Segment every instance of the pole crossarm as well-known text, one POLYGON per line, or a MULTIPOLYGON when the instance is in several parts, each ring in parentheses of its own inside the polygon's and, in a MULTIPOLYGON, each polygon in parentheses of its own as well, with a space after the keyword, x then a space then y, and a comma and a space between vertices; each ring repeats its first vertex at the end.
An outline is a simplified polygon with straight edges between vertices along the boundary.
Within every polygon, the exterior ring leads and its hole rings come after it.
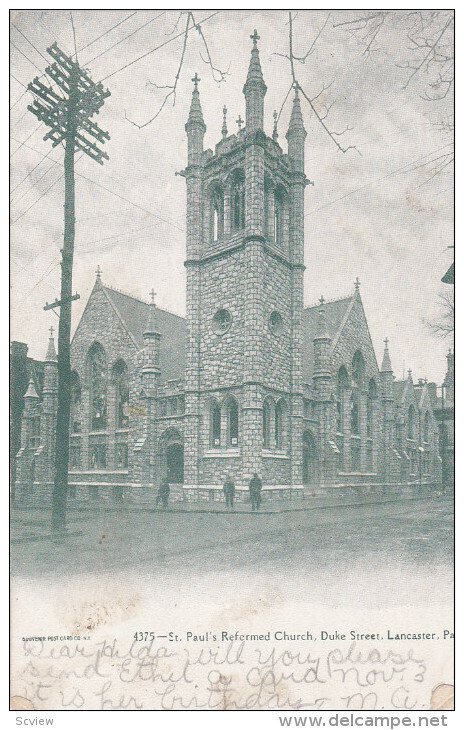
POLYGON ((68 56, 54 43, 48 50, 54 61, 46 69, 45 73, 57 86, 63 95, 46 85, 37 77, 26 87, 33 93, 35 98, 28 108, 36 117, 50 128, 44 137, 44 141, 51 140, 53 148, 64 141, 72 131, 76 150, 81 150, 92 159, 103 165, 103 159, 109 159, 108 155, 97 146, 94 141, 88 140, 89 136, 102 145, 110 138, 109 134, 89 118, 98 113, 110 93, 101 83, 94 83, 87 72, 68 56))
POLYGON ((45 311, 59 307, 66 303, 80 299, 80 295, 76 293, 76 294, 65 298, 60 300, 56 299, 51 303, 46 302, 45 306, 43 307, 44 311, 45 311))

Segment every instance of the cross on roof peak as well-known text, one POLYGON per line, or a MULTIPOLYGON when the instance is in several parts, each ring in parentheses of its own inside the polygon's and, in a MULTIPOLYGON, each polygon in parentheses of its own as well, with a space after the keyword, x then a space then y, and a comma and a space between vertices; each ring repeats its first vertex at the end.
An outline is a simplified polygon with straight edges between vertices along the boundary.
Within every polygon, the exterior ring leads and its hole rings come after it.
POLYGON ((151 303, 154 304, 155 297, 156 295, 156 291, 155 293, 154 288, 152 288, 150 292, 151 303))
POLYGON ((242 127, 243 121, 241 117, 241 115, 239 115, 236 121, 236 122, 238 126, 239 131, 240 131, 242 127))
POLYGON ((53 338, 54 330, 53 326, 52 326, 49 328, 50 338, 53 338))
POLYGON ((323 295, 321 295, 321 296, 318 301, 319 301, 319 302, 322 307, 325 302, 325 299, 323 295))
POLYGON ((201 80, 196 71, 195 74, 193 78, 192 77, 192 81, 194 84, 194 89, 197 90, 199 81, 201 80))
POLYGON ((260 40, 260 36, 258 34, 257 30, 255 29, 253 33, 250 37, 251 38, 253 42, 253 45, 256 49, 257 45, 257 41, 260 40))
POLYGON ((97 277, 98 280, 102 279, 101 278, 102 271, 99 264, 98 266, 97 264, 97 269, 95 273, 96 273, 97 277))
POLYGON ((388 346, 389 341, 388 337, 386 337, 383 342, 384 342, 386 349, 388 346))
POLYGON ((361 283, 359 277, 356 277, 355 282, 355 290, 358 291, 359 291, 360 285, 361 283))

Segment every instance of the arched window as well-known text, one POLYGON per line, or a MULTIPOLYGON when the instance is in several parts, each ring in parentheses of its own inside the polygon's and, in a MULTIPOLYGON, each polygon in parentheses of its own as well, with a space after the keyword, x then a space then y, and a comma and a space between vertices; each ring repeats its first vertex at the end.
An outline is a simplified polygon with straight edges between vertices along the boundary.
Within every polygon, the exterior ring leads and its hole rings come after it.
POLYGON ((353 357, 352 366, 352 381, 351 404, 351 415, 350 419, 351 425, 351 433, 354 435, 359 435, 360 431, 360 420, 359 416, 360 406, 360 392, 364 379, 365 367, 364 360, 360 351, 357 351, 353 357))
POLYGON ((268 449, 272 447, 271 438, 275 413, 275 408, 273 400, 270 398, 266 398, 263 405, 263 446, 268 449))
POLYGON ((276 448, 282 449, 284 445, 284 430, 285 408, 285 402, 281 400, 277 402, 275 409, 275 440, 276 448))
POLYGON ((92 430, 104 430, 107 426, 107 360, 105 351, 99 342, 95 342, 89 350, 88 357, 90 396, 90 422, 92 430))
POLYGON ((344 398, 345 392, 349 387, 349 379, 347 370, 345 366, 342 366, 339 370, 337 380, 337 429, 338 433, 342 434, 344 430, 344 398))
POLYGON ((234 230, 242 230, 245 226, 245 176, 242 170, 236 170, 233 176, 231 191, 231 228, 234 230))
POLYGON ((372 438, 374 430, 374 415, 375 401, 377 397, 377 390, 375 380, 371 379, 369 383, 367 402, 366 425, 367 437, 372 438))
POLYGON ((212 448, 216 448, 220 447, 221 441, 221 410, 219 404, 213 400, 210 405, 210 445, 212 448))
POLYGON ((228 445, 234 447, 238 445, 239 439, 239 413, 237 401, 231 397, 227 403, 227 437, 228 445))
POLYGON ((430 415, 428 411, 425 414, 424 418, 423 433, 423 441, 428 443, 430 439, 430 415))
POLYGON ((76 433, 81 431, 80 409, 81 405, 81 387, 79 375, 76 371, 71 371, 71 393, 70 422, 71 432, 76 433))
POLYGON ((129 415, 128 411, 129 403, 129 395, 128 372, 126 363, 122 360, 118 360, 113 366, 112 371, 112 380, 115 385, 116 413, 115 425, 117 429, 122 429, 127 427, 129 422, 129 415))
POLYGON ((219 185, 214 185, 212 189, 211 198, 211 215, 212 227, 211 236, 213 242, 218 241, 220 237, 224 234, 224 193, 222 189, 219 185))
POLYGON ((277 187, 274 194, 274 238, 276 245, 281 246, 284 244, 285 236, 285 218, 287 199, 285 190, 281 187, 277 187))
POLYGON ((410 405, 409 409, 408 410, 408 439, 414 439, 415 435, 415 410, 413 405, 410 405))

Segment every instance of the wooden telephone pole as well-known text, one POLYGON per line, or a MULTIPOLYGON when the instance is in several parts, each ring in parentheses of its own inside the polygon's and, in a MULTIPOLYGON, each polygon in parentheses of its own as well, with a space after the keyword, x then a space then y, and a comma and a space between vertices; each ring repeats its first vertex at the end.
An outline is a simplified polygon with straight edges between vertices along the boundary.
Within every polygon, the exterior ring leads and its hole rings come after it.
POLYGON ((64 530, 66 526, 66 502, 68 487, 70 406, 71 395, 70 343, 72 301, 80 297, 72 294, 72 274, 75 232, 75 151, 80 150, 99 163, 109 157, 88 136, 103 144, 110 136, 89 119, 100 110, 110 93, 99 83, 95 84, 86 72, 54 43, 47 51, 54 61, 44 72, 56 85, 61 93, 44 84, 36 77, 27 87, 34 95, 34 102, 27 108, 50 128, 43 140, 51 139, 53 148, 62 143, 65 149, 64 162, 64 239, 61 264, 61 290, 60 299, 45 305, 44 310, 60 308, 58 339, 58 397, 55 450, 55 471, 52 506, 52 529, 56 531, 64 530))

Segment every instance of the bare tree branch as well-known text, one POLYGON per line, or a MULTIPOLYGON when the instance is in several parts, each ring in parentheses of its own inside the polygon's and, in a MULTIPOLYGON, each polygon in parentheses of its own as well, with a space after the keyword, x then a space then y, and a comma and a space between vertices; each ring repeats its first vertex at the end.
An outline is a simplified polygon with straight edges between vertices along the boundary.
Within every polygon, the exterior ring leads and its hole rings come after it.
POLYGON ((213 62, 208 43, 200 24, 196 22, 193 12, 189 11, 181 11, 178 16, 173 28, 169 34, 174 33, 177 29, 182 18, 186 16, 185 27, 182 37, 182 43, 177 70, 172 84, 159 84, 153 81, 146 82, 147 84, 159 90, 167 90, 157 110, 153 116, 142 124, 140 124, 129 118, 125 111, 125 119, 135 126, 139 129, 145 128, 158 118, 170 99, 174 107, 176 103, 178 83, 180 79, 184 64, 189 35, 192 30, 196 30, 202 42, 206 54, 206 58, 200 57, 204 63, 210 67, 213 78, 217 83, 223 82, 229 72, 229 68, 225 71, 216 66, 213 62))
POLYGON ((444 339, 454 335, 455 326, 454 325, 454 290, 450 290, 445 293, 439 295, 440 312, 437 319, 431 322, 424 319, 424 321, 430 331, 439 338, 444 339))

